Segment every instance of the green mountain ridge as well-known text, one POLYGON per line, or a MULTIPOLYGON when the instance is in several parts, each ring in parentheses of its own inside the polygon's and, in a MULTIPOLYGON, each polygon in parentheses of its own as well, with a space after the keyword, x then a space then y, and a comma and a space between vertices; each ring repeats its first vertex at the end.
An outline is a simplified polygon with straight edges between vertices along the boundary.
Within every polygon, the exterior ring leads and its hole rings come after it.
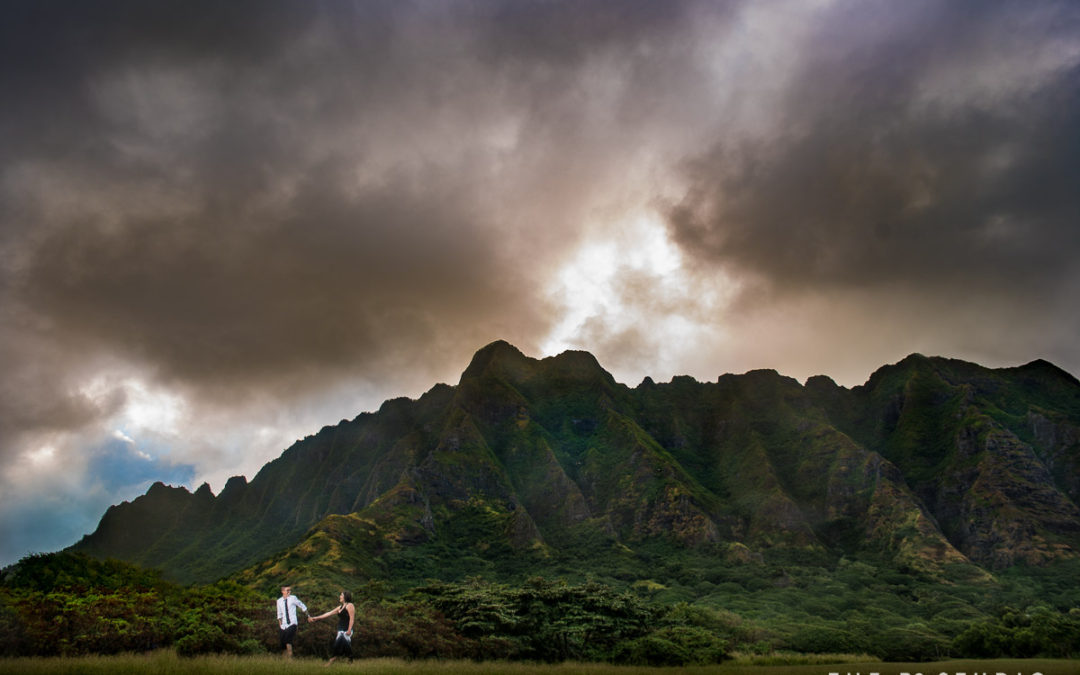
MULTIPOLYGON (((217 497, 204 485, 194 492, 156 484, 143 496, 108 509, 96 530, 72 549, 158 568, 181 582, 207 582, 229 576, 263 587, 290 578, 380 582, 480 574, 548 573, 649 559, 652 551, 683 551, 702 563, 752 564, 766 556, 789 555, 801 560, 870 558, 918 574, 945 577, 959 569, 976 579, 1016 565, 1039 566, 1079 557, 1080 542, 1080 381, 1043 360, 1008 369, 990 369, 961 361, 916 355, 877 370, 864 385, 847 389, 820 375, 804 383, 764 369, 702 383, 681 375, 664 384, 647 378, 634 389, 619 383, 587 352, 572 351, 537 361, 501 340, 478 351, 455 386, 437 385, 417 400, 398 399, 297 442, 250 480, 232 478, 217 497)), ((647 581, 648 568, 626 566, 647 581)))

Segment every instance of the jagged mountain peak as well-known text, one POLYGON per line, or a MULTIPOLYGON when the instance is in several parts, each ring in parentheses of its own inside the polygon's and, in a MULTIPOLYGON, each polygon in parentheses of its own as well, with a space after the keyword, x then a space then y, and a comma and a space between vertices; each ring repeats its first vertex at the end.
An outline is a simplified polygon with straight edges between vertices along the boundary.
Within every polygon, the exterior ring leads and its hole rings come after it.
POLYGON ((549 364, 563 373, 571 374, 576 373, 586 373, 591 376, 597 373, 602 373, 610 378, 610 376, 592 353, 581 350, 566 350, 556 355, 543 359, 541 363, 549 364))
POLYGON ((191 494, 185 485, 176 486, 168 485, 161 481, 156 481, 148 488, 147 497, 170 499, 179 498, 191 494))
POLYGON ((808 378, 804 385, 807 389, 814 390, 819 390, 832 392, 843 388, 830 377, 826 375, 815 375, 808 378))
POLYGON ((900 373, 908 373, 922 369, 928 368, 932 366, 932 359, 919 353, 913 353, 894 363, 884 365, 874 371, 870 376, 864 386, 872 387, 882 380, 900 373))
POLYGON ((524 367, 535 360, 526 356, 517 348, 505 340, 497 340, 476 351, 470 363, 461 376, 461 381, 478 378, 490 371, 524 367))
POLYGON ((1076 385, 1080 385, 1080 381, 1073 375, 1050 362, 1043 359, 1036 359, 1013 370, 1020 373, 1046 377, 1062 381, 1069 384, 1076 385))
POLYGON ((581 350, 567 350, 556 355, 538 359, 527 356, 516 347, 505 341, 500 340, 487 345, 476 353, 461 377, 459 386, 479 382, 488 377, 494 377, 514 386, 537 378, 565 381, 572 381, 610 386, 617 385, 614 379, 591 353, 581 350))
POLYGON ((246 476, 241 475, 230 477, 226 482, 222 490, 221 495, 237 490, 242 490, 247 484, 246 476))
POLYGON ((864 384, 855 389, 871 391, 903 386, 914 377, 932 377, 950 380, 963 379, 975 373, 981 375, 992 371, 977 364, 938 356, 928 356, 918 353, 912 353, 896 363, 885 365, 875 370, 864 384))
POLYGON ((880 555, 932 573, 936 566, 968 561, 993 567, 1016 563, 1039 564, 1080 553, 1080 512, 1070 506, 1080 492, 1080 385, 1043 361, 1004 371, 918 354, 877 370, 865 386, 846 389, 823 375, 800 382, 768 369, 720 376, 714 384, 679 375, 664 385, 647 378, 634 390, 617 383, 590 352, 571 351, 535 360, 501 339, 476 352, 457 386, 436 385, 418 400, 400 398, 299 441, 260 470, 252 482, 232 477, 218 496, 157 484, 133 503, 110 508, 98 529, 75 548, 163 568, 181 580, 210 580, 251 565, 273 571, 282 550, 299 566, 323 549, 362 576, 394 575, 384 561, 415 547, 429 547, 419 560, 453 551, 482 561, 537 553, 557 559, 560 550, 630 550, 658 539, 680 547, 741 547, 758 554, 773 547, 807 547, 843 556, 880 555))

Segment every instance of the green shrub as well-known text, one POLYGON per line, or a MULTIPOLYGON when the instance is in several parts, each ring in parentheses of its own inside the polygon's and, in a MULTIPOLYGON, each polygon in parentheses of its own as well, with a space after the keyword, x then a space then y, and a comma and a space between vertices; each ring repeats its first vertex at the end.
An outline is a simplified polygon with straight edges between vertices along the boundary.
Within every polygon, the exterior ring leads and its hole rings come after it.
POLYGON ((178 638, 174 644, 177 654, 181 656, 192 656, 201 654, 226 652, 229 643, 224 632, 219 626, 211 625, 202 625, 191 628, 178 638))
POLYGON ((807 626, 800 629, 786 640, 785 645, 787 649, 797 652, 808 653, 860 653, 866 650, 865 640, 849 631, 831 626, 807 626))
POLYGON ((940 660, 952 655, 952 646, 948 638, 935 632, 922 624, 913 624, 908 626, 891 628, 875 633, 869 652, 887 661, 903 661, 907 662, 940 660))
POLYGON ((617 647, 612 660, 616 663, 630 665, 665 666, 681 666, 688 665, 691 661, 691 656, 689 651, 683 647, 658 635, 649 635, 622 643, 617 647))

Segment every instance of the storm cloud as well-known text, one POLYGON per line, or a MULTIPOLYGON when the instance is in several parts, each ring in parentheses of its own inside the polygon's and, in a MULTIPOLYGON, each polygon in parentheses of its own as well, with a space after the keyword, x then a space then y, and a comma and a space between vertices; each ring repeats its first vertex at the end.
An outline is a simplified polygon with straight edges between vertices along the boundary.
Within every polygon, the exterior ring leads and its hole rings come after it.
POLYGON ((11 515, 0 534, 0 563, 92 529, 104 505, 135 496, 153 479, 220 486, 231 473, 251 473, 298 437, 399 395, 417 395, 438 381, 455 381, 476 348, 505 338, 535 357, 568 348, 588 349, 622 381, 689 373, 703 379, 765 366, 802 378, 820 372, 857 385, 876 367, 917 351, 1009 366, 1044 357, 1073 372, 1080 371, 1079 320, 1070 303, 1080 290, 1080 8, 1068 2, 424 2, 9 2, 0 11, 0 317, 0 508, 11 515), (42 490, 67 494, 49 507, 29 506, 42 490), (51 518, 66 525, 35 544, 51 518))
POLYGON ((1077 13, 1074 8, 1039 8, 981 3, 908 4, 892 10, 887 27, 876 23, 883 8, 866 2, 825 17, 800 48, 805 60, 794 69, 771 134, 751 140, 716 138, 707 151, 689 159, 684 170, 692 185, 685 199, 670 210, 672 232, 683 247, 701 258, 759 274, 778 288, 904 284, 923 292, 950 286, 973 292, 1032 294, 1052 290, 1077 272, 1080 165, 1080 71, 1077 67, 1077 13))

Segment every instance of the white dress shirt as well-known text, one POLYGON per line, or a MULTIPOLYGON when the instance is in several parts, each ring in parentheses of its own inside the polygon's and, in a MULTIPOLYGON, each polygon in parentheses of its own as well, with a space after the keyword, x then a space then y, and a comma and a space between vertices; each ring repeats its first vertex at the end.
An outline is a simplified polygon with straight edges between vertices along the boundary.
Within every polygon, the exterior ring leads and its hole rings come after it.
POLYGON ((277 603, 277 616, 281 629, 285 629, 292 625, 298 625, 297 612, 297 607, 306 613, 308 608, 294 595, 290 594, 287 598, 283 597, 278 598, 277 603))

